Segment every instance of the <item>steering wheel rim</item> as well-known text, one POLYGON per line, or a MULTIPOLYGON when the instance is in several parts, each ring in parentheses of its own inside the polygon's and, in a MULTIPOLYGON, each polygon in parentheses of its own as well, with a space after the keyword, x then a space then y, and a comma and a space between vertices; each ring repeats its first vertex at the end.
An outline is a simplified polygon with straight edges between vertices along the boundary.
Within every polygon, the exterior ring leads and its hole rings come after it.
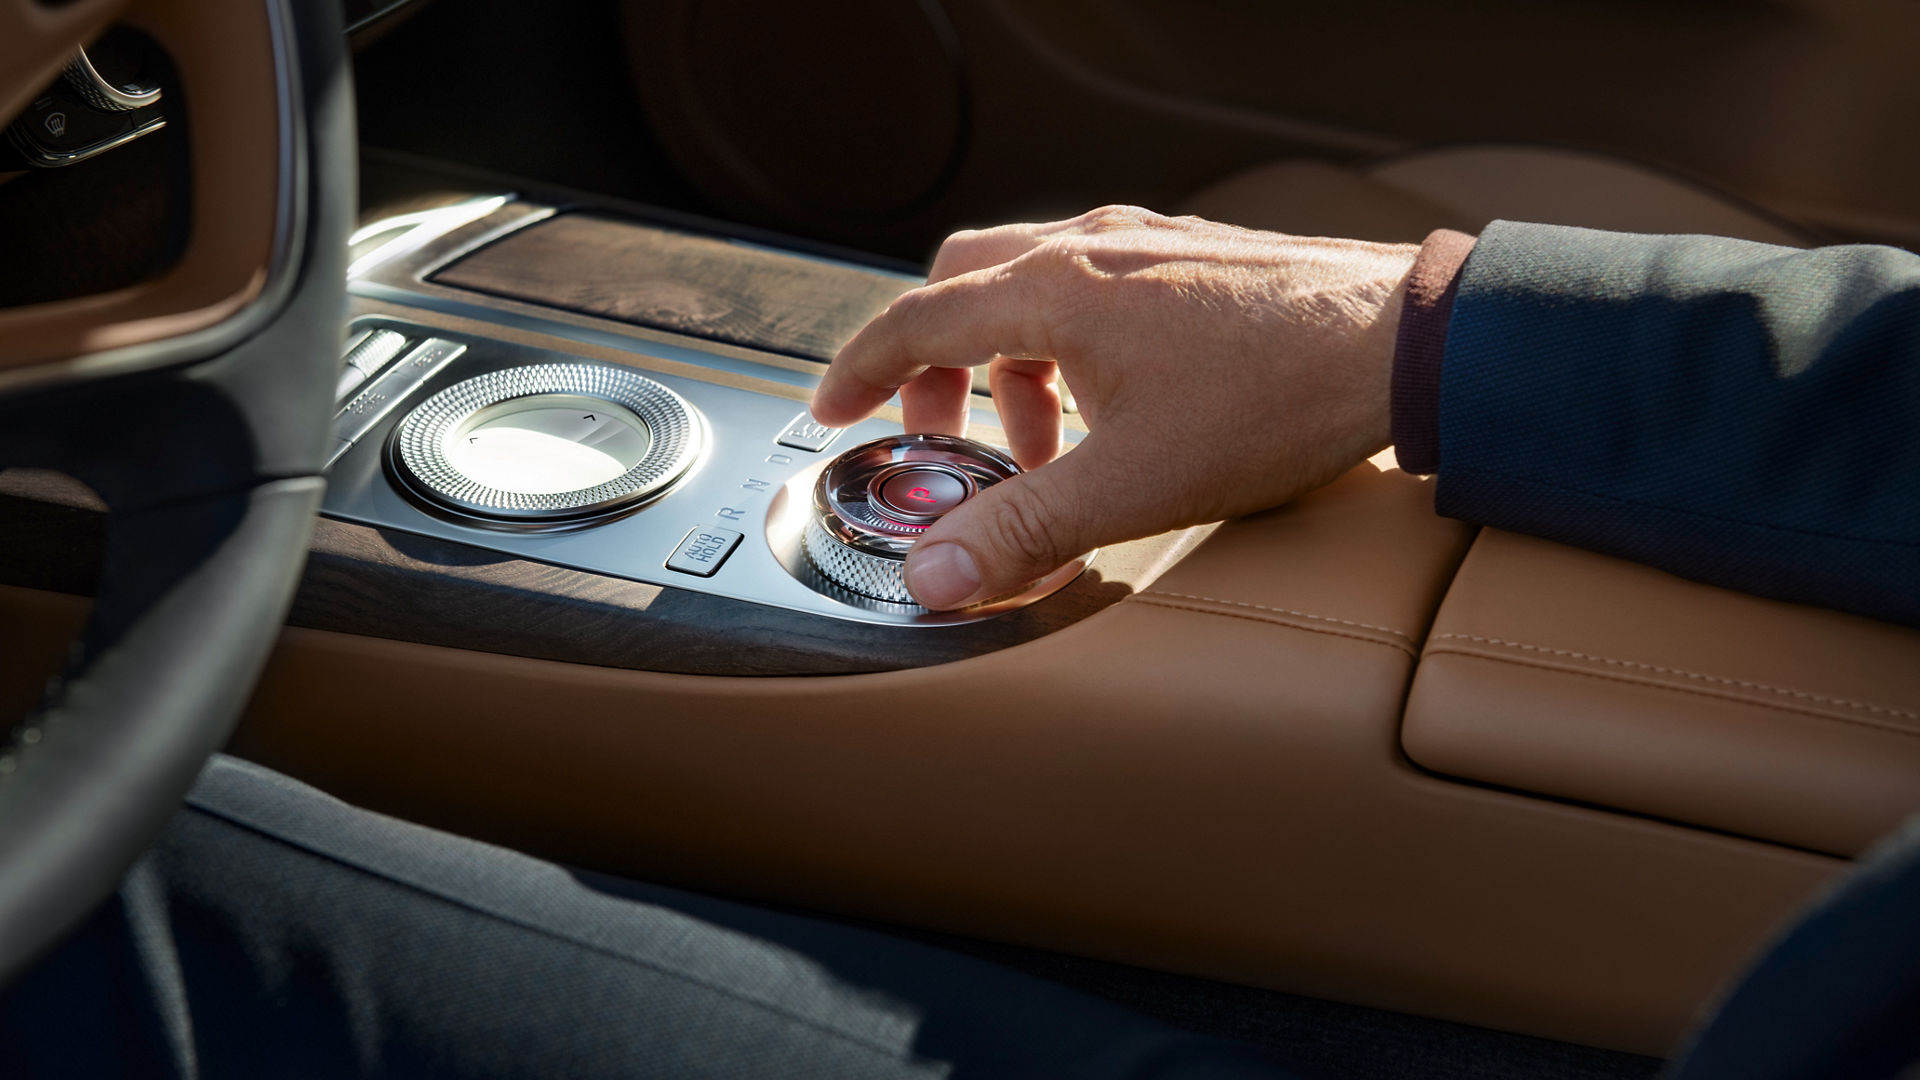
MULTIPOLYGON (((0 322, 53 351, 16 362, 0 354, 0 464, 57 468, 89 484, 109 507, 108 543, 94 610, 66 669, 37 710, 0 733, 0 987, 58 941, 105 897, 172 813, 208 757, 225 742, 267 658, 298 581, 319 499, 341 338, 346 244, 354 200, 354 136, 344 41, 335 5, 242 0, 214 4, 145 0, 124 12, 173 54, 195 170, 194 231, 180 265, 150 289, 0 312, 0 322), (266 148, 230 147, 215 123, 220 94, 244 77, 273 95, 254 115, 270 118, 276 141, 266 148), (233 238, 263 222, 213 220, 228 208, 271 207, 272 251, 233 304, 205 303, 236 277, 233 238), (222 205, 208 193, 232 193, 237 180, 217 166, 245 150, 269 161, 252 183, 273 185, 222 205), (247 41, 246 26, 264 53, 225 51, 208 38, 247 41), (98 332, 57 332, 90 310, 99 314, 98 332)), ((44 67, 119 13, 117 0, 88 0, 50 11, 33 0, 0 0, 0 35, 40 50, 0 66, 0 114, 14 111, 44 67)))

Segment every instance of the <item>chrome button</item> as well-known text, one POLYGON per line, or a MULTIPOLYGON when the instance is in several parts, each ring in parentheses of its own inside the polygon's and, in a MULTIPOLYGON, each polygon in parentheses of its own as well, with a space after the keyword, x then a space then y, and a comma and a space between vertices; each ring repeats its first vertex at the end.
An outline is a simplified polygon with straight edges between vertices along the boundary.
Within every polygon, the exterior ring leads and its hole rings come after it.
POLYGON ((830 427, 813 421, 809 412, 802 411, 788 424, 776 441, 778 445, 814 453, 821 452, 843 432, 844 428, 830 427))

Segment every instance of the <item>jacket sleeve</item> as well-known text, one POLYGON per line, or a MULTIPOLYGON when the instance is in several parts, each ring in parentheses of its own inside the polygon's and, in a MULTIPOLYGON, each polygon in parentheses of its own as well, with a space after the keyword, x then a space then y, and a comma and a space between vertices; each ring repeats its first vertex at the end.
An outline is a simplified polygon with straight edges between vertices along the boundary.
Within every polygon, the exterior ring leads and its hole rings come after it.
POLYGON ((1920 257, 1890 247, 1852 246, 1800 250, 1711 237, 1633 235, 1497 221, 1481 235, 1461 269, 1447 327, 1439 382, 1436 507, 1443 514, 1609 553, 1734 589, 1920 626, 1920 257))

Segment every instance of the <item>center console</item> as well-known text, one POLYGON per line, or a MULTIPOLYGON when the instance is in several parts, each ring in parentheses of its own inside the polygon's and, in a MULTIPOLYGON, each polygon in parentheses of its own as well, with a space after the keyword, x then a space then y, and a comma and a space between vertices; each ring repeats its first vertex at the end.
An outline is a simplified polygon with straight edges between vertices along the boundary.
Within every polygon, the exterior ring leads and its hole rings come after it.
MULTIPOLYGON (((899 571, 912 541, 957 500, 1019 470, 993 443, 1002 439, 989 397, 975 395, 969 441, 875 449, 904 435, 897 400, 848 432, 814 423, 805 405, 837 346, 920 278, 854 257, 775 246, 702 228, 507 195, 433 194, 370 221, 357 233, 325 518, 295 623, 422 642, 623 667, 710 674, 822 674, 910 667, 984 654, 1061 629, 1137 590, 1206 534, 1199 528, 1096 552, 1021 593, 957 612, 927 612, 906 595, 899 571), (909 464, 927 471, 889 503, 887 480, 909 464), (603 608, 605 635, 559 628, 592 617, 603 608), (865 462, 854 487, 835 462, 865 462), (431 592, 415 587, 423 569, 438 577, 431 592), (355 598, 384 593, 377 608, 355 598), (611 602, 578 603, 580 592, 611 602)), ((1069 446, 1085 433, 1071 412, 1064 419, 1069 446)))

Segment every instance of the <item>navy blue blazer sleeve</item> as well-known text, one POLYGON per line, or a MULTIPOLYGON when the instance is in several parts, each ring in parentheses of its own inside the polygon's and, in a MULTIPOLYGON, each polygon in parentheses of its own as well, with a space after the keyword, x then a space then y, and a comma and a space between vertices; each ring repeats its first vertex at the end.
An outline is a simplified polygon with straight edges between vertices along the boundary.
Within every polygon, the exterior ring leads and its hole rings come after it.
POLYGON ((1711 237, 1647 236, 1496 221, 1482 234, 1461 270, 1447 328, 1439 385, 1436 508, 1443 514, 1598 550, 1734 589, 1920 626, 1920 256, 1886 247, 1848 246, 1803 250, 1711 237))

